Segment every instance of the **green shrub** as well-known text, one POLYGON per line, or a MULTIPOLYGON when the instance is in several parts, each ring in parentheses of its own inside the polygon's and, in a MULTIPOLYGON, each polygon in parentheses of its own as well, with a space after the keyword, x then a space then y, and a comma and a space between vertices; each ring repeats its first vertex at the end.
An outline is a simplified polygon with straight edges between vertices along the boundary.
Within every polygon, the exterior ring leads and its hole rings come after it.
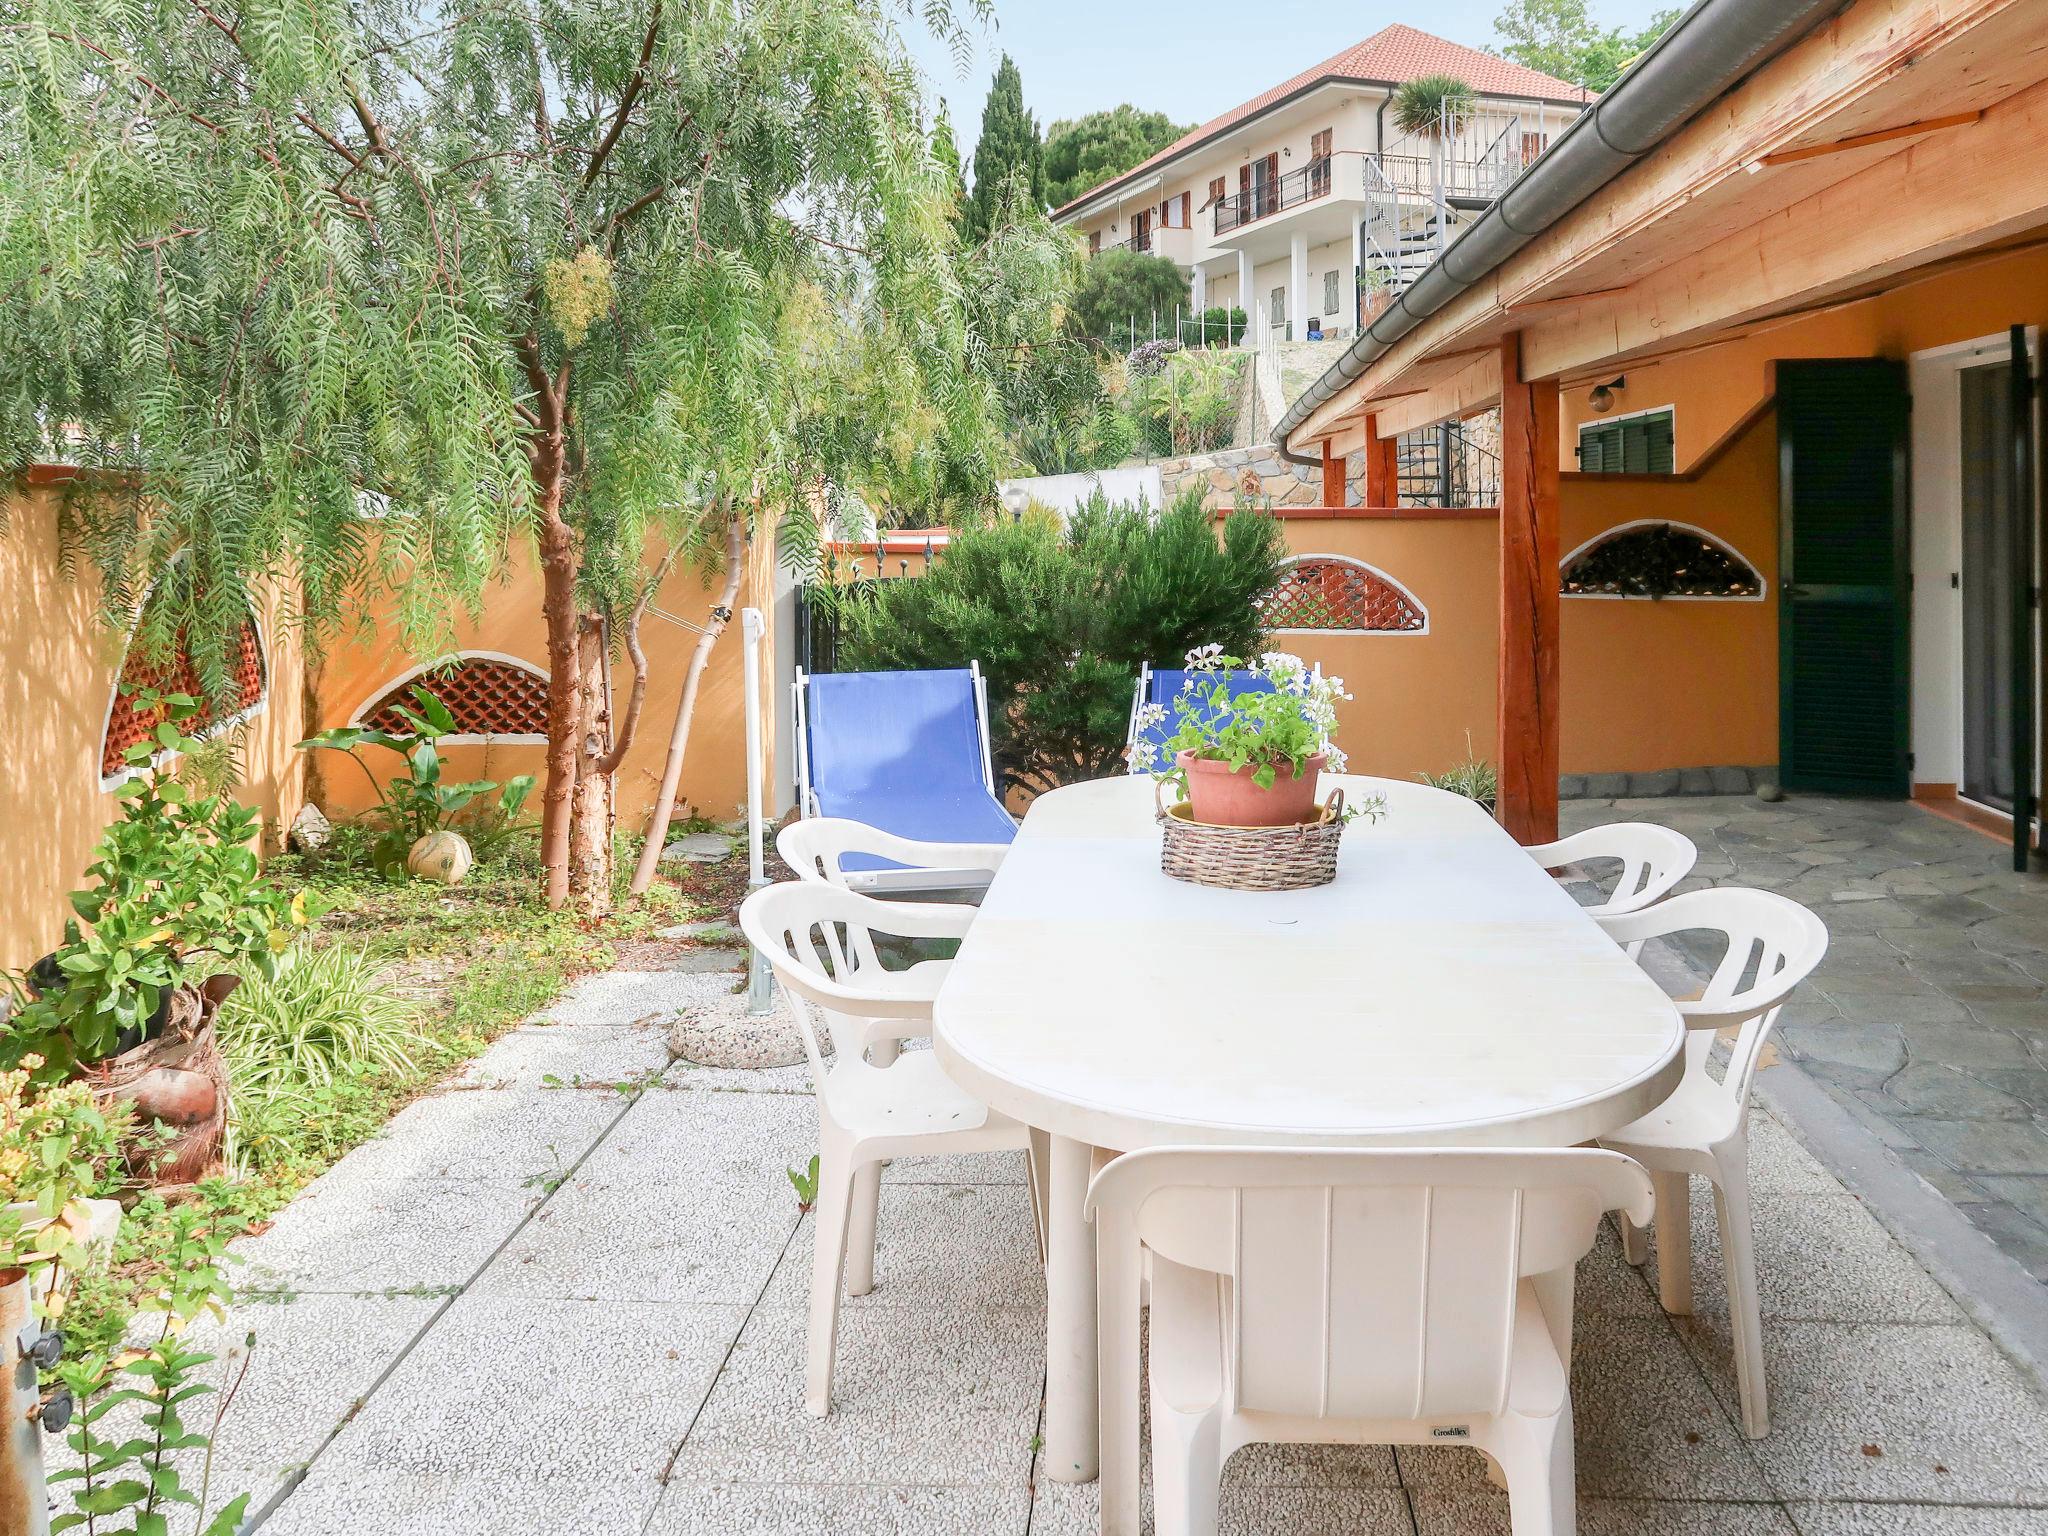
POLYGON ((1275 583, 1288 550, 1279 523, 1266 513, 1242 508, 1224 520, 1221 539, 1199 491, 1189 491, 1158 515, 1098 498, 1075 512, 1065 529, 1050 517, 1028 517, 961 532, 920 579, 870 583, 845 612, 839 663, 849 671, 957 667, 979 660, 989 684, 992 746, 1004 784, 1033 792, 1120 771, 1136 673, 1144 661, 1175 667, 1196 644, 1219 643, 1235 654, 1259 654, 1263 639, 1252 601, 1275 583))
POLYGON ((298 945, 279 961, 272 976, 250 974, 219 1010, 216 1031, 232 1084, 226 1157, 241 1173, 262 1167, 271 1150, 314 1115, 333 1111, 333 1090, 370 1077, 405 1078, 418 1073, 420 1056, 434 1047, 420 1031, 416 1005, 391 990, 386 972, 359 949, 334 943, 317 949, 298 945))
POLYGON ((1233 347, 1241 340, 1248 325, 1248 317, 1242 308, 1234 307, 1227 309, 1213 306, 1182 320, 1180 341, 1188 347, 1233 347))
POLYGON ((139 705, 161 715, 153 735, 124 753, 130 775, 115 790, 121 811, 97 844, 84 889, 72 891, 64 943, 32 971, 18 990, 33 997, 0 1030, 0 1063, 11 1066, 30 1053, 44 1058, 39 1074, 54 1081, 143 1037, 165 993, 197 966, 220 970, 239 963, 263 971, 320 909, 303 891, 293 895, 262 873, 255 847, 259 813, 220 794, 198 794, 174 775, 176 766, 195 744, 180 728, 198 713, 194 698, 139 690, 139 705))
POLYGON ((1114 250, 1088 260, 1071 302, 1070 317, 1080 335, 1124 348, 1152 338, 1155 321, 1171 337, 1177 310, 1185 315, 1189 300, 1188 280, 1176 263, 1165 258, 1128 250, 1114 250))
POLYGON ((1241 359, 1228 353, 1195 350, 1168 356, 1154 372, 1131 378, 1126 402, 1141 426, 1146 448, 1156 456, 1201 453, 1228 446, 1237 414, 1241 359))

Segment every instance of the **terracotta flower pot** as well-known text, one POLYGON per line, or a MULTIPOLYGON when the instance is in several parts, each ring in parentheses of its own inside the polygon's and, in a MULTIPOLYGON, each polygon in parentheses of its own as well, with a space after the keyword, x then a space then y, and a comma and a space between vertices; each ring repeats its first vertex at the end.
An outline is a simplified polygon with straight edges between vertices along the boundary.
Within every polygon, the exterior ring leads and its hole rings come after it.
POLYGON ((1184 750, 1176 756, 1177 765, 1186 773, 1192 819, 1213 825, 1257 827, 1291 825, 1307 821, 1314 812, 1320 770, 1326 762, 1325 754, 1317 753, 1307 760, 1298 778, 1282 763, 1270 788, 1260 788, 1254 780, 1255 766, 1250 764, 1234 771, 1222 760, 1200 758, 1184 750))

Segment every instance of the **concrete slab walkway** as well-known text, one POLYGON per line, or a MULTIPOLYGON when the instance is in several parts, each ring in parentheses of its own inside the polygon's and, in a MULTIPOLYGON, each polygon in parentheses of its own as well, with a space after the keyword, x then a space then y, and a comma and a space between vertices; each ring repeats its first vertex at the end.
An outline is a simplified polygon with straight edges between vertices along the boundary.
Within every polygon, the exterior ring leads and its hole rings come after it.
MULTIPOLYGON (((210 1337, 230 1371, 250 1329, 257 1336, 246 1382, 221 1432, 212 1483, 218 1494, 250 1489, 264 1536, 554 1536, 843 1536, 1080 1536, 1095 1529, 1096 1493, 1035 1475, 1043 1369, 1043 1297, 1019 1158, 903 1162, 888 1171, 877 1291, 847 1305, 834 1417, 809 1419, 800 1399, 809 1220, 799 1217, 784 1170, 809 1159, 816 1125, 801 1068, 742 1074, 668 1065, 656 1019, 729 983, 724 977, 670 973, 595 976, 330 1171, 242 1251, 241 1299, 210 1337)), ((1776 1432, 1758 1444, 1740 1437, 1713 1223, 1698 1223, 1698 1315, 1670 1320, 1608 1236, 1582 1268, 1575 1384, 1583 1530, 1735 1536, 2048 1536, 2048 1414, 2023 1377, 1844 1187, 1766 1116, 1754 1139, 1776 1432)), ((1226 1529, 1300 1536, 1500 1536, 1506 1504, 1466 1451, 1295 1450, 1242 1453, 1230 1466, 1226 1529)))

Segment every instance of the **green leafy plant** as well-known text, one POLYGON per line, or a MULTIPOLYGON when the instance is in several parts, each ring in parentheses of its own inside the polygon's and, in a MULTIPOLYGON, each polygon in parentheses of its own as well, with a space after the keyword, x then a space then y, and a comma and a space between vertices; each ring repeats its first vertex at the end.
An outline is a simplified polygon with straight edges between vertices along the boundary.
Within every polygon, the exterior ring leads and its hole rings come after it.
POLYGON ((1331 771, 1342 772, 1345 754, 1333 744, 1336 701, 1350 698, 1341 680, 1314 674, 1295 656, 1273 651, 1250 663, 1225 653, 1213 643, 1187 653, 1187 677, 1173 705, 1147 704, 1139 710, 1139 730, 1163 723, 1171 712, 1175 728, 1158 749, 1141 736, 1134 754, 1137 768, 1156 768, 1155 777, 1186 789, 1186 773, 1175 760, 1184 751, 1198 758, 1225 762, 1234 771, 1252 765, 1254 783, 1270 789, 1282 768, 1298 779, 1314 755, 1323 754, 1331 771), (1241 670, 1270 681, 1271 689, 1234 691, 1230 672, 1241 670))
POLYGON ((81 1407, 68 1439, 80 1463, 50 1475, 51 1486, 73 1485, 73 1508, 50 1521, 53 1535, 79 1527, 89 1536, 163 1536, 176 1506, 194 1510, 190 1528, 203 1536, 234 1536, 246 1511, 247 1495, 236 1497, 207 1520, 214 1434, 241 1381, 240 1374, 223 1398, 207 1431, 188 1428, 184 1414, 193 1401, 217 1391, 196 1374, 216 1357, 186 1346, 181 1337, 188 1325, 203 1316, 223 1320, 229 1293, 223 1274, 227 1243, 242 1223, 219 1218, 195 1206, 169 1213, 169 1260, 157 1289, 144 1298, 138 1313, 159 1318, 152 1343, 110 1356, 100 1352, 57 1366, 58 1379, 81 1407), (179 1458, 203 1451, 199 1488, 186 1489, 179 1458))
POLYGON ((371 846, 371 860, 376 870, 390 878, 402 877, 410 848, 419 838, 451 826, 468 807, 496 789, 500 795, 481 826, 486 839, 501 840, 508 836, 537 779, 531 775, 519 775, 501 785, 493 780, 445 781, 439 742, 458 728, 454 716, 429 688, 415 684, 410 691, 417 709, 395 704, 391 707, 409 729, 395 733, 367 726, 334 727, 297 744, 301 749, 340 751, 357 763, 379 801, 375 814, 386 830, 371 846), (380 782, 358 750, 365 745, 397 753, 405 767, 380 782))
MULTIPOLYGON (((23 1268, 35 1274, 50 1264, 74 1272, 83 1267, 82 1236, 85 1214, 76 1202, 111 1192, 118 1185, 118 1154, 127 1116, 125 1106, 102 1108, 86 1083, 75 1081, 37 1090, 31 1081, 41 1059, 30 1055, 15 1069, 0 1073, 0 1270, 23 1268)), ((65 1290, 36 1285, 38 1309, 53 1319, 64 1311, 65 1290)))
POLYGON ((1239 508, 1218 527, 1199 490, 1189 490, 1161 513, 1096 498, 1074 511, 1064 528, 1050 515, 1032 515, 960 531, 920 579, 871 582, 843 601, 839 662, 847 670, 961 667, 978 660, 988 683, 993 756, 1007 785, 1034 792, 1121 771, 1133 684, 1142 663, 1178 656, 1201 640, 1218 637, 1234 651, 1256 651, 1263 637, 1253 600, 1276 583, 1287 549, 1279 522, 1265 512, 1239 508))
POLYGON ((142 1037, 166 991, 202 960, 222 969, 241 963, 264 969, 322 909, 308 891, 291 894, 263 875, 253 843, 259 828, 259 812, 220 795, 198 795, 174 776, 175 760, 194 744, 179 728, 197 709, 190 696, 139 691, 144 706, 166 712, 150 738, 125 752, 129 775, 116 789, 121 812, 104 834, 86 871, 88 885, 69 896, 75 916, 67 922, 64 943, 28 974, 22 988, 30 996, 0 1035, 0 1059, 13 1064, 31 1052, 43 1058, 45 1072, 55 1079, 142 1037))
POLYGON ((799 1214, 805 1214, 813 1209, 817 1196, 821 1164, 819 1156, 814 1153, 804 1171, 788 1167, 786 1173, 798 1200, 799 1214))
POLYGON ((304 1120, 326 1109, 325 1092, 338 1082, 376 1075, 406 1079, 432 1044, 419 1030, 419 1008, 390 988, 387 970, 354 945, 331 944, 320 947, 293 946, 267 976, 250 970, 216 1015, 217 1037, 229 1071, 231 1088, 226 1153, 230 1166, 245 1173, 263 1165, 304 1120))
POLYGON ((1468 755, 1464 761, 1439 774, 1425 772, 1417 775, 1421 783, 1475 800, 1490 812, 1495 808, 1498 787, 1496 770, 1491 764, 1473 753, 1469 731, 1466 738, 1468 755))
POLYGON ((1181 455, 1205 452, 1227 445, 1237 413, 1237 388, 1241 373, 1241 356, 1206 350, 1176 353, 1147 375, 1134 371, 1127 399, 1146 425, 1148 446, 1155 452, 1181 455))

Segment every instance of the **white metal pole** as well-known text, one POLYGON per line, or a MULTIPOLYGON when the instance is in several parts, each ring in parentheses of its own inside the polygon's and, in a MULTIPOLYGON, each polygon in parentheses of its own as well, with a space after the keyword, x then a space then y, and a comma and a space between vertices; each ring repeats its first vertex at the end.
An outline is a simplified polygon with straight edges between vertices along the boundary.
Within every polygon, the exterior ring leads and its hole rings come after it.
MULTIPOLYGON (((762 779, 765 769, 760 696, 760 653, 766 621, 758 608, 748 607, 742 610, 744 712, 749 846, 749 887, 756 890, 769 883, 765 875, 762 779)), ((772 1005, 772 971, 759 951, 750 948, 748 1012, 757 1016, 768 1013, 772 1005)))

